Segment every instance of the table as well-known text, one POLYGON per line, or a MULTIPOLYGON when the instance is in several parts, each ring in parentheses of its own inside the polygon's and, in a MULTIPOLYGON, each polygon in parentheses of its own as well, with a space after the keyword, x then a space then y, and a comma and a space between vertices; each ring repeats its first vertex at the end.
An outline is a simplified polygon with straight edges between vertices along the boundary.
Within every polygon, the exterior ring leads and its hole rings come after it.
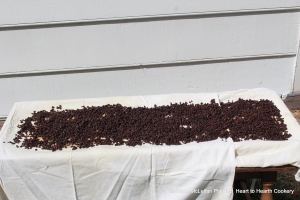
MULTIPOLYGON (((186 101, 194 98, 200 102, 208 102, 212 99, 216 99, 217 102, 225 102, 235 100, 240 97, 260 100, 258 99, 272 99, 282 112, 292 133, 294 133, 292 140, 283 142, 269 141, 255 141, 239 142, 235 144, 236 150, 236 164, 232 169, 237 165, 235 180, 245 188, 245 179, 260 178, 263 180, 263 186, 269 189, 272 185, 272 183, 276 182, 277 171, 284 171, 298 169, 295 167, 290 168, 286 166, 281 167, 270 168, 266 166, 281 166, 285 164, 292 164, 299 167, 300 165, 300 155, 294 154, 295 150, 298 150, 300 146, 299 142, 300 138, 299 132, 300 128, 296 121, 276 93, 266 90, 256 89, 258 90, 243 90, 232 92, 227 92, 216 94, 178 94, 154 96, 109 98, 76 100, 44 102, 33 102, 19 103, 15 105, 22 116, 17 115, 18 119, 15 119, 15 124, 21 119, 29 115, 34 110, 39 110, 47 108, 53 105, 61 105, 65 108, 73 109, 83 105, 102 105, 113 102, 114 103, 124 103, 128 106, 144 106, 142 105, 152 106, 158 103, 164 105, 171 101, 186 101), (251 166, 256 168, 248 168, 251 166), (259 154, 257 153, 259 149, 259 154)), ((272 198, 272 195, 263 193, 261 198, 272 198)), ((231 186, 233 179, 233 175, 232 177, 230 185, 231 186)))
MULTIPOLYGON (((274 167, 268 167, 264 168, 254 167, 237 167, 235 171, 234 193, 237 188, 239 188, 242 190, 250 191, 249 190, 246 185, 246 180, 249 179, 261 179, 262 185, 262 190, 266 190, 269 191, 277 180, 277 172, 281 171, 285 171, 298 170, 298 168, 290 165, 284 165, 286 166, 274 167)), ((274 198, 273 197, 272 193, 261 193, 261 200, 271 200, 274 198)), ((245 192, 244 195, 246 200, 251 200, 250 193, 245 192)))

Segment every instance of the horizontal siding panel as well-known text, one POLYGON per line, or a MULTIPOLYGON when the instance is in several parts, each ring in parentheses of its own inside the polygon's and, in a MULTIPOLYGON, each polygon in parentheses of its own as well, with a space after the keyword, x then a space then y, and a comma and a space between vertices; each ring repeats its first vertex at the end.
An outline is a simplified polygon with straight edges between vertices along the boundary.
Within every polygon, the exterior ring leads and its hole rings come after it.
POLYGON ((174 15, 190 13, 199 13, 230 12, 256 10, 282 9, 291 8, 296 8, 300 6, 300 0, 294 0, 285 1, 281 0, 254 0, 250 1, 232 0, 224 0, 220 2, 219 0, 192 0, 188 1, 176 0, 168 0, 164 1, 156 0, 147 1, 135 0, 127 0, 123 1, 117 0, 86 1, 76 0, 69 0, 63 1, 57 0, 47 1, 43 0, 39 1, 34 0, 20 1, 14 1, 0 0, 0 26, 7 25, 42 23, 64 21, 77 21, 98 19, 121 18, 127 18, 149 16, 155 16, 174 15))
POLYGON ((233 58, 240 57, 285 54, 296 54, 299 34, 299 11, 290 13, 282 13, 236 16, 211 17, 187 19, 124 23, 116 23, 86 26, 64 27, 7 31, 0 31, 0 74, 29 72, 74 69, 86 69, 95 67, 104 68, 170 63, 195 61, 233 58))
POLYGON ((231 62, 215 63, 196 65, 175 66, 124 70, 125 69, 81 73, 50 75, 13 78, 0 78, 0 90, 5 98, 0 98, 0 116, 7 115, 14 102, 22 101, 45 100, 63 99, 88 98, 114 96, 143 95, 175 93, 220 92, 230 90, 264 87, 274 90, 279 94, 287 94, 291 92, 293 68, 293 63, 295 63, 295 57, 284 58, 231 62))

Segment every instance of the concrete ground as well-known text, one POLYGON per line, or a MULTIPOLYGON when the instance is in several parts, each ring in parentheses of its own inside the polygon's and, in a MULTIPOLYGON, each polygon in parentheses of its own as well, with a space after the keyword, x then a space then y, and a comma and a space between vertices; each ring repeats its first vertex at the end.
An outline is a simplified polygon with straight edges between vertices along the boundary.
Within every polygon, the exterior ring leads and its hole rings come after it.
POLYGON ((284 101, 287 106, 291 111, 297 120, 300 125, 300 95, 296 95, 298 96, 288 96, 284 101))
POLYGON ((296 95, 298 96, 288 96, 284 101, 287 106, 290 110, 300 110, 300 95, 296 95))

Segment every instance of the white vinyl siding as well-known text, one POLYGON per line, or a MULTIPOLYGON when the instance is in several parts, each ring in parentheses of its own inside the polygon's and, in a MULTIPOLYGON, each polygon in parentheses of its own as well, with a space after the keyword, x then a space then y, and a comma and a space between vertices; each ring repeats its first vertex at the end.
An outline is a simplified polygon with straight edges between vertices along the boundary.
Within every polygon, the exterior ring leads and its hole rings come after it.
POLYGON ((292 92, 298 50, 300 15, 300 1, 290 0, 246 1, 228 0, 220 2, 214 1, 142 1, 138 0, 116 1, 95 1, 85 2, 77 0, 73 1, 35 1, 31 0, 22 2, 0 0, 0 90, 3 97, 0 98, 0 117, 7 115, 14 102, 23 101, 133 95, 193 92, 217 92, 247 88, 266 87, 274 90, 279 94, 285 95, 292 92))

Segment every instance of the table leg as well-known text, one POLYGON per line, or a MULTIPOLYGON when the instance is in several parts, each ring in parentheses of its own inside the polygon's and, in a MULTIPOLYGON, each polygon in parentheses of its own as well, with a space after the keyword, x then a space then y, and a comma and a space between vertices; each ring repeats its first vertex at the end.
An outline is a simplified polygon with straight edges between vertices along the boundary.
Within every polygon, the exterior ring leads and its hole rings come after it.
POLYGON ((261 196, 261 200, 273 200, 272 190, 271 189, 274 183, 276 182, 277 178, 277 172, 275 171, 273 172, 263 172, 261 182, 262 180, 262 187, 261 196))
MULTIPOLYGON (((248 190, 249 191, 246 184, 246 180, 240 180, 240 186, 242 189, 243 190, 248 190)), ((251 197, 249 193, 245 193, 244 196, 245 199, 247 200, 251 200, 251 197)))
POLYGON ((1 186, 0 187, 0 200, 8 200, 8 199, 1 186))

